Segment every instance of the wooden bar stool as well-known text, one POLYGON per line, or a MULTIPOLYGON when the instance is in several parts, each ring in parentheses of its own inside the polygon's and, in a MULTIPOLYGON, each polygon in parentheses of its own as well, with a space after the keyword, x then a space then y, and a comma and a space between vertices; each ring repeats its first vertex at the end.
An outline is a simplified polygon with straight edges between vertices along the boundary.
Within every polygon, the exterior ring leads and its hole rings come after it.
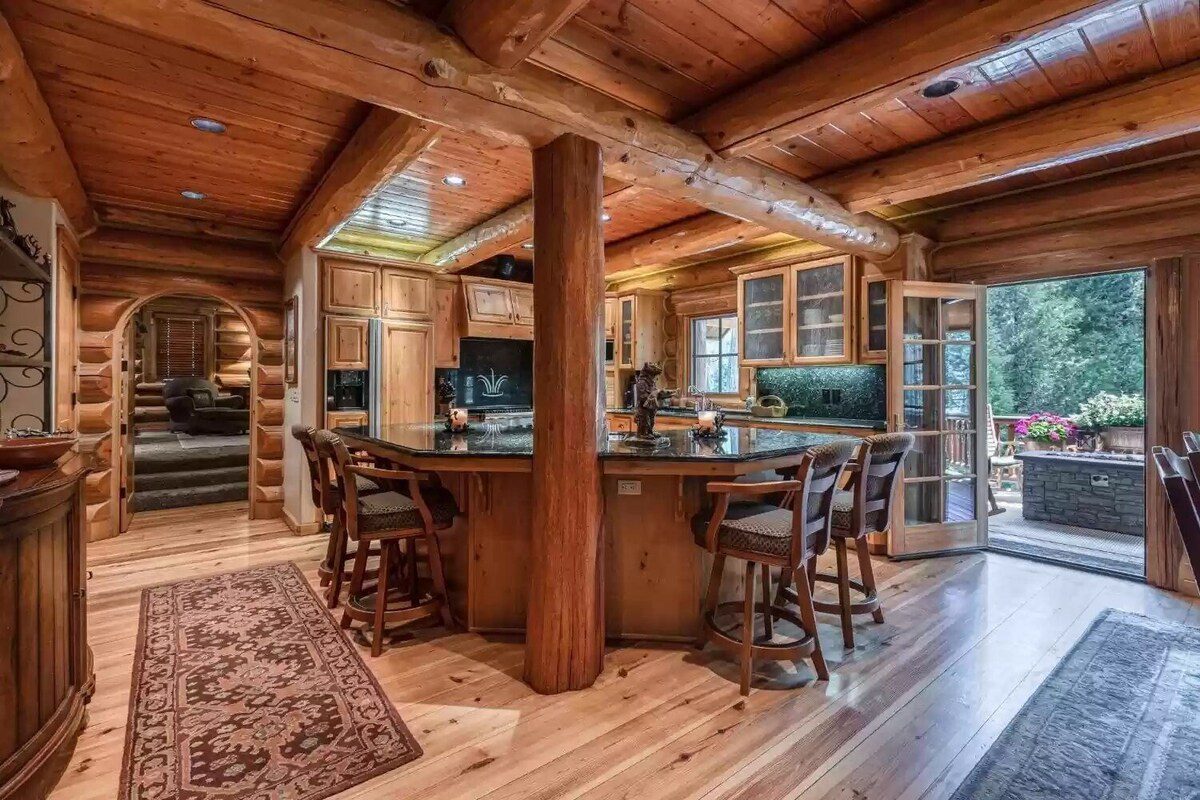
POLYGON ((438 485, 422 486, 432 480, 432 476, 407 470, 384 469, 354 463, 342 439, 328 431, 319 431, 313 436, 319 452, 331 454, 338 477, 337 492, 349 539, 358 544, 342 624, 347 629, 355 621, 366 623, 372 628, 371 652, 374 657, 381 654, 385 627, 426 618, 439 618, 448 629, 454 629, 436 531, 451 526, 458 510, 452 494, 438 485), (359 494, 355 480, 359 476, 379 482, 396 482, 406 487, 404 491, 388 491, 364 496, 359 494), (374 588, 367 585, 368 545, 379 544, 379 564, 374 588), (424 539, 428 572, 431 584, 426 593, 419 576, 417 539, 424 539), (408 558, 401 553, 401 542, 408 545, 408 558))
POLYGON ((837 574, 816 573, 816 561, 810 562, 808 575, 811 586, 817 581, 837 583, 839 598, 837 603, 814 601, 816 610, 840 615, 845 649, 854 648, 853 615, 871 614, 877 624, 885 622, 868 547, 868 534, 889 531, 894 502, 900 482, 898 478, 905 458, 915 442, 913 435, 906 433, 890 433, 867 437, 860 446, 855 458, 847 468, 850 477, 845 491, 839 491, 834 495, 831 533, 836 555, 837 574), (855 546, 859 564, 861 581, 850 579, 848 565, 848 547, 852 540, 855 546), (863 595, 861 601, 851 602, 851 589, 863 595))
POLYGON ((804 577, 808 564, 829 546, 833 497, 844 468, 854 452, 855 442, 847 440, 813 448, 805 455, 793 480, 754 483, 710 482, 706 489, 718 496, 712 514, 699 513, 692 521, 696 541, 714 556, 697 644, 700 648, 708 641, 741 658, 741 694, 748 694, 755 657, 794 661, 811 656, 818 679, 828 680, 828 670, 821 651, 809 583, 804 577), (744 599, 719 604, 720 588, 727 556, 745 560, 744 599), (795 596, 800 615, 771 598, 771 566, 781 568, 780 589, 783 593, 795 573, 801 576, 795 596), (788 620, 805 632, 798 640, 774 642, 774 619, 788 620), (791 510, 763 502, 731 501, 731 494, 760 496, 782 492, 791 503, 791 510), (754 605, 757 570, 761 569, 763 637, 754 637, 754 605), (717 627, 716 614, 741 608, 740 634, 717 627))
MULTIPOLYGON (((319 453, 314 438, 316 429, 303 425, 293 425, 291 431, 292 435, 301 445, 308 469, 313 502, 323 515, 331 520, 324 523, 330 531, 325 559, 317 566, 321 586, 329 588, 326 594, 328 607, 332 609, 338 606, 343 582, 350 578, 350 572, 346 565, 356 556, 356 550, 348 547, 346 528, 340 510, 336 488, 333 482, 332 460, 324 457, 319 453), (335 563, 341 569, 334 569, 335 563)), ((387 491, 389 487, 383 486, 366 477, 355 477, 358 494, 363 496, 387 491)))

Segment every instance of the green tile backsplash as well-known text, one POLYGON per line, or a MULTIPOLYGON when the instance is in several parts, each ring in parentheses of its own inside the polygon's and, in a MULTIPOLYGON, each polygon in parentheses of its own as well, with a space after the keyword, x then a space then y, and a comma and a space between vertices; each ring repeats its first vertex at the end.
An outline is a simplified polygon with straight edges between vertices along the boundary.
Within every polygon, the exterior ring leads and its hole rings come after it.
POLYGON ((853 365, 849 366, 815 366, 772 368, 760 368, 757 373, 758 396, 777 395, 789 405, 788 417, 838 418, 877 421, 886 419, 886 367, 882 365, 853 365))

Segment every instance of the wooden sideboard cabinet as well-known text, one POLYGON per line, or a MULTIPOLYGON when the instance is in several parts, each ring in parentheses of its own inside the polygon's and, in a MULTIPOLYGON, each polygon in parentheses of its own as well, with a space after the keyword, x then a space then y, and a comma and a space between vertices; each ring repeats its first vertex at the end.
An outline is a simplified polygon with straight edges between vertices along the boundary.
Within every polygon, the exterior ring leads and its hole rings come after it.
POLYGON ((87 643, 86 596, 86 538, 84 530, 83 480, 88 472, 79 454, 68 454, 53 468, 22 471, 16 481, 0 489, 0 800, 40 800, 48 795, 66 765, 85 720, 84 705, 89 701, 94 687, 92 659, 87 643))

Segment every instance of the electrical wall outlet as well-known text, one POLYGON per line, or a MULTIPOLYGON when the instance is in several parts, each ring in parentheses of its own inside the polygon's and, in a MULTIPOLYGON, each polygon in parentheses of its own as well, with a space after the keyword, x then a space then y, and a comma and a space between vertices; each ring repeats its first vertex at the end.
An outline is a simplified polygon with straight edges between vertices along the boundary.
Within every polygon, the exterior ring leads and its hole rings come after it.
POLYGON ((618 480, 618 495, 641 495, 642 483, 640 480, 618 480))

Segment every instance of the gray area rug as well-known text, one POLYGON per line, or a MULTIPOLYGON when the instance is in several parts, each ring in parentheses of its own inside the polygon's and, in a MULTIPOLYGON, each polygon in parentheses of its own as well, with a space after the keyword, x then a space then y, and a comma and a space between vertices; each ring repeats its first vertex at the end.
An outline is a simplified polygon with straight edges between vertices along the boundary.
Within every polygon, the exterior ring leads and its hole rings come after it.
POLYGON ((953 800, 1181 800, 1200 798, 1200 629, 1153 620, 1144 616, 1109 610, 1098 616, 1089 630, 1016 716, 953 796, 953 800))

